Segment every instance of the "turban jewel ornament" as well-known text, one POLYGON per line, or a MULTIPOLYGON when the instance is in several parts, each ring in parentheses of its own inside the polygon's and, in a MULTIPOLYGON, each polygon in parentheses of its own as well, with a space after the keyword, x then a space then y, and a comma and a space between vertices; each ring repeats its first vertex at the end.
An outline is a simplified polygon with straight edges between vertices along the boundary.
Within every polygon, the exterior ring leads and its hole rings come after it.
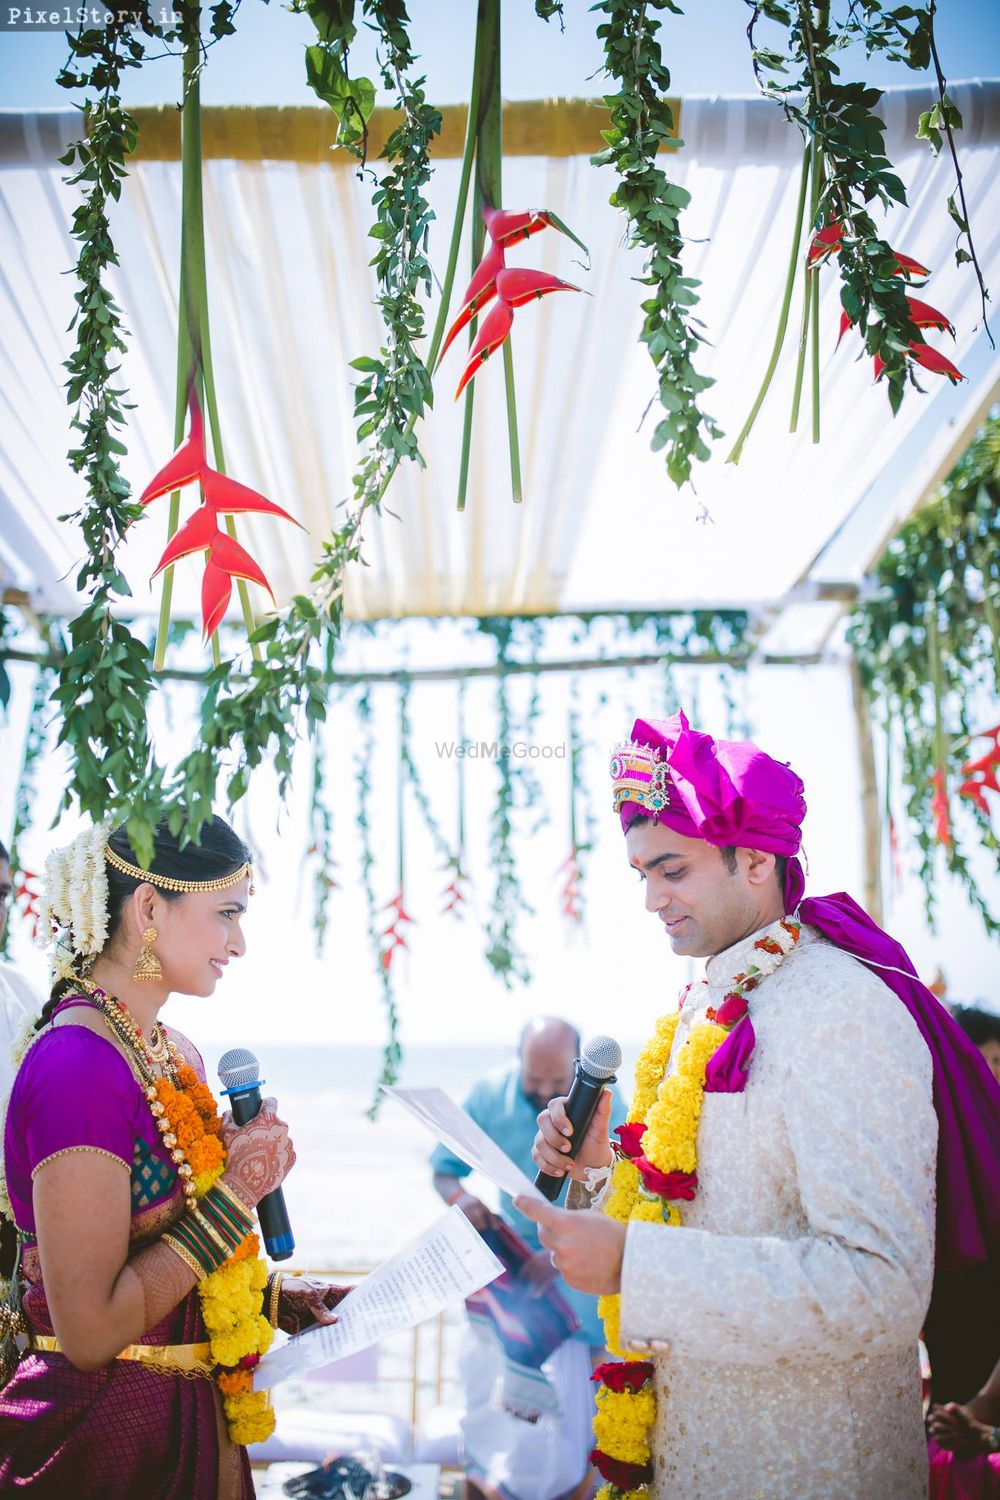
POLYGON ((790 767, 772 758, 751 741, 723 741, 692 729, 683 711, 664 721, 636 719, 629 739, 615 747, 612 757, 613 804, 625 832, 640 813, 686 837, 701 839, 714 845, 749 847, 784 856, 795 855, 801 844, 800 828, 806 811, 802 781, 790 767))

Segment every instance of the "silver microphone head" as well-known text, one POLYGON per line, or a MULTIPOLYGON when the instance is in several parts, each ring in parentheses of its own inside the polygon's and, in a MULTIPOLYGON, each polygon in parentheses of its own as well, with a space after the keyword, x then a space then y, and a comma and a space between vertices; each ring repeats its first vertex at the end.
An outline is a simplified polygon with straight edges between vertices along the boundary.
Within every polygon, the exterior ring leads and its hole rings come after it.
POLYGON ((260 1065, 256 1056, 246 1048, 232 1048, 220 1058, 218 1067, 219 1077, 225 1089, 242 1088, 260 1082, 260 1065))
POLYGON ((610 1078, 621 1066, 623 1058, 622 1050, 617 1041, 606 1035, 600 1035, 587 1040, 581 1051, 581 1065, 595 1078, 610 1078))

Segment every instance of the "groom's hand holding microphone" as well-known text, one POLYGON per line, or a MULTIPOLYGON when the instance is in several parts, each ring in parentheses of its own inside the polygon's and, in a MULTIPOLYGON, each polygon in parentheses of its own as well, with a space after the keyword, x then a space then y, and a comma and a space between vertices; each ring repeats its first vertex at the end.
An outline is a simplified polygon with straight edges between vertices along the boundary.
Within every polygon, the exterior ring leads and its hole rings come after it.
MULTIPOLYGON (((539 1115, 532 1157, 540 1170, 535 1183, 549 1200, 557 1197, 565 1177, 584 1182, 588 1169, 609 1168, 613 1162, 609 1126, 613 1097, 603 1081, 613 1082, 614 1069, 621 1064, 621 1050, 610 1038, 600 1038, 590 1044, 576 1064, 576 1078, 568 1096, 553 1099, 539 1115)), ((539 1225, 539 1242, 549 1251, 556 1270, 577 1290, 600 1295, 619 1292, 626 1227, 598 1212, 563 1210, 533 1197, 519 1196, 514 1200, 516 1209, 539 1225)))

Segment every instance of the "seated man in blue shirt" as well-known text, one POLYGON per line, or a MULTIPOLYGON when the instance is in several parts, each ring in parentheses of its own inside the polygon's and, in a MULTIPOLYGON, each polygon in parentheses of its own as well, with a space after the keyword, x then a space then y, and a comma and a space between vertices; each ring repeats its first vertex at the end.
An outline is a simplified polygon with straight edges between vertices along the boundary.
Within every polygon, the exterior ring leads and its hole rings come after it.
MULTIPOLYGON (((530 1152, 537 1132, 537 1116, 554 1098, 568 1094, 574 1076, 573 1065, 580 1052, 580 1035, 567 1021, 541 1016, 529 1021, 521 1034, 518 1058, 476 1083, 464 1103, 465 1110, 532 1181, 537 1171, 530 1152)), ((589 1387, 589 1366, 604 1358, 604 1339, 595 1297, 571 1289, 555 1271, 548 1251, 540 1247, 537 1226, 513 1208, 511 1195, 501 1194, 499 1217, 535 1252, 521 1272, 540 1294, 551 1288, 568 1304, 581 1326, 573 1339, 590 1348, 590 1359, 583 1358, 582 1382, 589 1387)), ((436 1190, 448 1204, 458 1204, 476 1229, 487 1230, 496 1222, 493 1214, 479 1198, 467 1191, 464 1182, 471 1168, 440 1145, 431 1156, 436 1190)), ((473 1454, 468 1453, 470 1477, 475 1476, 480 1491, 504 1496, 536 1494, 534 1490, 522 1489, 511 1474, 505 1484, 485 1483, 473 1454)), ((587 1390, 581 1437, 580 1472, 586 1472, 586 1456, 592 1443, 589 1427, 590 1395, 587 1390)), ((610 1130, 626 1121, 626 1105, 616 1087, 612 1086, 610 1130)))

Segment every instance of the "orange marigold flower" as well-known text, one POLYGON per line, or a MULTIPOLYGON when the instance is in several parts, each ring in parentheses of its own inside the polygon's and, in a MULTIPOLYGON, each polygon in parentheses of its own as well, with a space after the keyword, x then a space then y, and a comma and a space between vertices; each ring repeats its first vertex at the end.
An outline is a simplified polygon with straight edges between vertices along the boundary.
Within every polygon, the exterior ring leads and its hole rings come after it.
POLYGON ((187 1153, 189 1163, 194 1173, 198 1174, 210 1170, 222 1162, 224 1155, 221 1143, 216 1137, 205 1135, 191 1143, 187 1153))
POLYGON ((217 1378, 217 1383, 225 1396, 234 1396, 253 1390, 253 1377, 251 1371, 237 1370, 231 1373, 220 1373, 217 1378))
POLYGON ((179 1122, 175 1133, 179 1147, 184 1149, 204 1136, 204 1129, 201 1121, 195 1118, 190 1118, 179 1122))
POLYGON ((260 1243, 256 1233, 250 1231, 229 1258, 229 1264, 256 1257, 260 1252, 260 1243))

